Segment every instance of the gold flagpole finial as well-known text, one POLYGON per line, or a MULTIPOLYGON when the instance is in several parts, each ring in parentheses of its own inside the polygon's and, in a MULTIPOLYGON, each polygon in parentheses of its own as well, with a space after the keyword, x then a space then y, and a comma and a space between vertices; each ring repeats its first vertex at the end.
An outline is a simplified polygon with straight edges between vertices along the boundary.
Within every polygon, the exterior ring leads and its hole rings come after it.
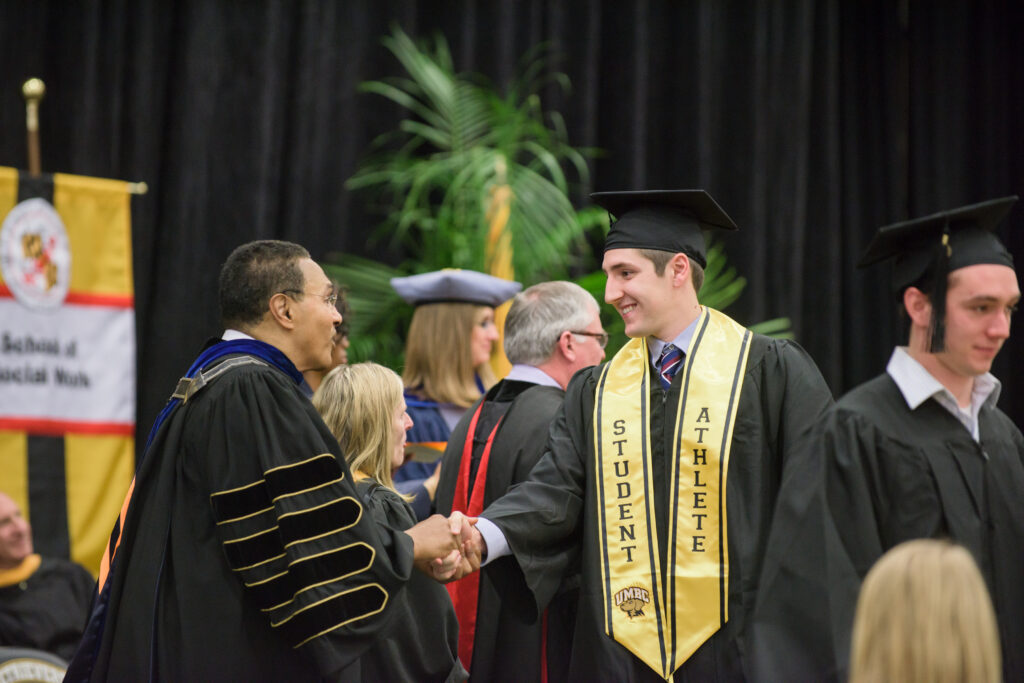
POLYGON ((45 84, 40 78, 30 78, 23 83, 22 88, 23 95, 26 100, 41 100, 45 93, 45 84))
POLYGON ((45 93, 45 84, 40 78, 30 78, 22 84, 22 94, 26 101, 26 122, 28 138, 28 163, 30 175, 37 176, 41 174, 41 166, 39 136, 38 114, 39 104, 45 93))

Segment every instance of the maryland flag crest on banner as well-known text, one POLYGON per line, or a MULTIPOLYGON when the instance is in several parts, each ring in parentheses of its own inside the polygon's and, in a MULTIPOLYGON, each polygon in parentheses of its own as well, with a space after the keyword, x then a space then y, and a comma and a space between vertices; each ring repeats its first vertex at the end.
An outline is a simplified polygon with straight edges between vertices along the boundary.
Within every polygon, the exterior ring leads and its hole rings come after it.
POLYGON ((134 470, 135 394, 135 329, 130 220, 130 196, 126 182, 59 174, 31 177, 14 169, 0 167, 0 488, 20 505, 32 523, 35 551, 45 556, 70 557, 95 573, 134 470))

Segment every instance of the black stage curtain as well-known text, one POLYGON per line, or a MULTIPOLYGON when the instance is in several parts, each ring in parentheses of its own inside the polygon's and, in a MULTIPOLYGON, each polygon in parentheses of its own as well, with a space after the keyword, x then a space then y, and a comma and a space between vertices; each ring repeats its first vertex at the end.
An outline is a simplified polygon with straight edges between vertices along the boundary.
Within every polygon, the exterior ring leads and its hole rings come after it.
MULTIPOLYGON (((301 1, 11 0, 0 2, 0 45, 4 45, 0 102, 0 165, 25 166, 22 79, 39 75, 49 87, 41 112, 43 170, 147 181, 151 193, 135 200, 134 235, 139 354, 139 441, 205 338, 219 332, 215 294, 218 268, 233 247, 250 239, 275 237, 301 242, 318 258, 338 250, 398 260, 403 255, 372 252, 365 238, 380 217, 342 187, 376 135, 393 128, 401 113, 377 96, 356 93, 357 83, 398 73, 397 63, 378 41, 394 23, 423 38, 438 30, 448 38, 457 65, 507 83, 522 53, 539 42, 552 42, 574 87, 570 94, 551 92, 545 106, 563 112, 573 144, 605 149, 578 201, 591 190, 707 187, 742 229, 726 238, 728 256, 750 283, 731 313, 745 323, 787 314, 837 395, 881 371, 901 331, 884 266, 860 272, 852 265, 878 225, 1024 190, 1024 49, 1024 11, 1017 0, 909 1, 780 0, 776 2, 559 0, 414 2, 390 0, 301 1)), ((1018 323, 994 370, 1004 383, 1002 407, 1024 425, 1024 331, 1018 323)), ((1003 232, 1011 250, 1024 261, 1024 206, 1017 206, 1003 232)))

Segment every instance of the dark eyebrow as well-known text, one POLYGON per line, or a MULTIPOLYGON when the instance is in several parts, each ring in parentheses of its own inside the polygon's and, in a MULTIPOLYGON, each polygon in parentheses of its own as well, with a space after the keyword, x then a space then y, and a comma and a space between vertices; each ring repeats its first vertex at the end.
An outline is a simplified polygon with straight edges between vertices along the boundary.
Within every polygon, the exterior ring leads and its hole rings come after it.
MULTIPOLYGON (((997 304, 1000 302, 999 298, 995 296, 983 294, 979 294, 966 300, 967 304, 978 304, 982 303, 997 304)), ((1018 294, 1009 300, 1010 305, 1014 305, 1020 301, 1021 296, 1018 294)))
POLYGON ((634 265, 628 262, 616 262, 607 268, 601 268, 606 273, 616 270, 629 269, 637 269, 634 265))

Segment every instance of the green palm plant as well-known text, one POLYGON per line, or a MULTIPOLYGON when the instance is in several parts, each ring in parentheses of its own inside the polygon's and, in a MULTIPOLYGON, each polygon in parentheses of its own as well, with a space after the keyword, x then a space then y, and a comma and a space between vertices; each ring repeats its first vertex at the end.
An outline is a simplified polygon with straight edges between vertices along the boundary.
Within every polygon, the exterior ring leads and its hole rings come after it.
POLYGON ((418 45, 397 27, 382 42, 401 63, 406 75, 361 83, 360 90, 387 98, 408 112, 397 128, 375 140, 376 151, 347 182, 347 188, 372 193, 376 203, 389 208, 386 218, 372 236, 391 249, 416 256, 394 268, 361 258, 337 255, 326 269, 351 289, 353 354, 397 366, 403 322, 410 313, 388 286, 389 277, 450 267, 470 268, 529 283, 568 276, 570 268, 592 267, 586 260, 586 232, 602 224, 604 213, 592 207, 577 212, 568 198, 571 189, 567 169, 583 184, 588 181, 587 159, 597 152, 570 146, 561 116, 543 110, 538 91, 552 82, 567 88, 566 76, 546 71, 546 52, 543 47, 526 54, 520 76, 501 94, 480 76, 456 73, 446 42, 440 36, 430 45, 418 45))
MULTIPOLYGON (((385 97, 407 110, 411 116, 400 122, 398 131, 377 139, 376 146, 383 151, 366 162, 347 183, 349 189, 373 189, 386 206, 393 207, 377 234, 389 237, 391 245, 415 250, 417 264, 485 269, 488 239, 494 213, 507 204, 507 230, 516 274, 527 278, 539 274, 551 277, 564 274, 569 265, 564 258, 586 229, 597 224, 594 212, 576 212, 568 198, 569 184, 562 167, 573 167, 582 182, 588 181, 587 157, 594 151, 570 147, 561 117, 542 111, 538 90, 545 85, 543 53, 530 52, 523 72, 503 96, 477 76, 456 74, 445 40, 437 38, 432 49, 418 45, 398 28, 382 41, 407 71, 408 77, 365 82, 359 89, 385 97)), ((567 86, 564 74, 550 77, 567 86)))

